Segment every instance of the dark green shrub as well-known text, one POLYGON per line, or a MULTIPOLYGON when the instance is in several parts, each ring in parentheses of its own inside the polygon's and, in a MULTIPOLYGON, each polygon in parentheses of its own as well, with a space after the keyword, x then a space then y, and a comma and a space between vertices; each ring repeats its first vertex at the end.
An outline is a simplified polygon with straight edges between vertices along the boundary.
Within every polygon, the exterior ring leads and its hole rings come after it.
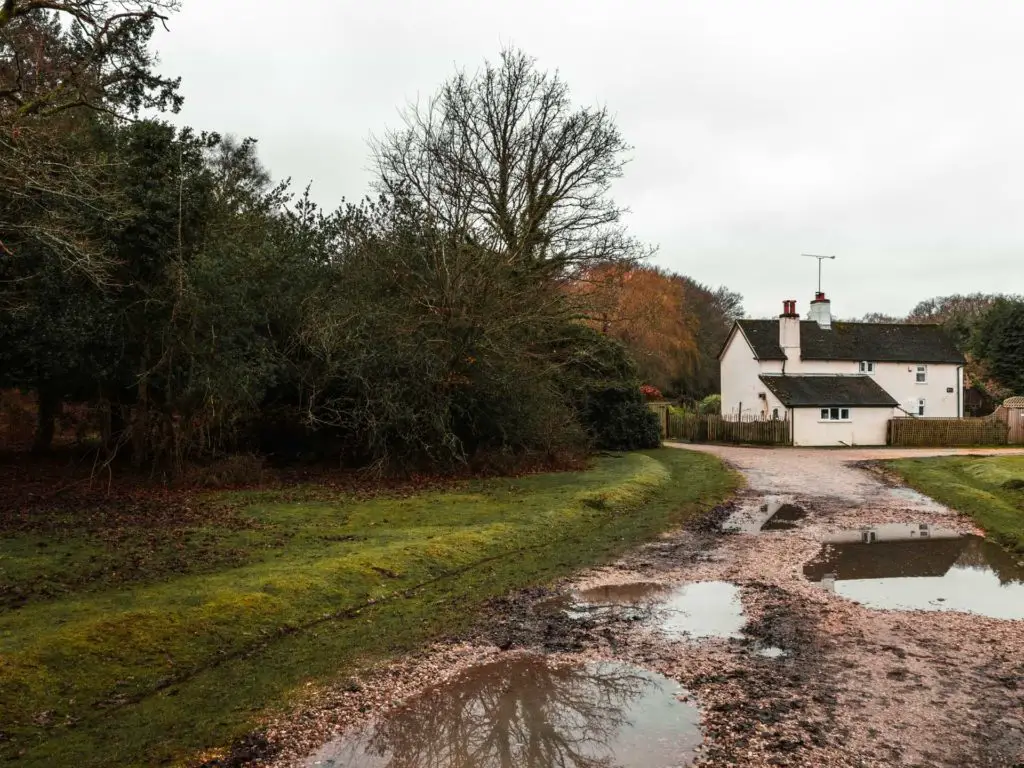
POLYGON ((607 450, 638 450, 658 447, 660 443, 660 425, 657 414, 651 412, 637 386, 614 386, 591 392, 586 406, 581 414, 583 423, 596 447, 607 450))

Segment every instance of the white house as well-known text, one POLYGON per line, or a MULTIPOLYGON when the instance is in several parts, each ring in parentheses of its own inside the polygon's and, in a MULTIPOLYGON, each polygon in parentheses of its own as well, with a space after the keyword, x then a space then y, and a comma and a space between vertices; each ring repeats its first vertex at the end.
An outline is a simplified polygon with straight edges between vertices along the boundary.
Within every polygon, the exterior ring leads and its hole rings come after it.
POLYGON ((810 305, 809 320, 801 321, 794 300, 784 301, 784 310, 777 320, 737 320, 720 354, 722 410, 725 419, 775 418, 792 420, 794 445, 816 446, 841 445, 884 445, 888 419, 903 417, 962 417, 964 358, 940 325, 888 324, 833 322, 829 300, 820 291, 810 305))

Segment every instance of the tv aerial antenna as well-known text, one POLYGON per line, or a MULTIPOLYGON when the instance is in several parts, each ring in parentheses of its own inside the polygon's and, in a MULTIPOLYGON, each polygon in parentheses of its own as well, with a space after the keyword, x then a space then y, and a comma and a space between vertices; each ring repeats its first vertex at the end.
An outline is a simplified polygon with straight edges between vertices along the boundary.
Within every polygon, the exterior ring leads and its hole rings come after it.
POLYGON ((818 293, 822 293, 822 261, 828 259, 834 260, 837 256, 833 255, 800 254, 805 257, 814 258, 818 259, 818 293))

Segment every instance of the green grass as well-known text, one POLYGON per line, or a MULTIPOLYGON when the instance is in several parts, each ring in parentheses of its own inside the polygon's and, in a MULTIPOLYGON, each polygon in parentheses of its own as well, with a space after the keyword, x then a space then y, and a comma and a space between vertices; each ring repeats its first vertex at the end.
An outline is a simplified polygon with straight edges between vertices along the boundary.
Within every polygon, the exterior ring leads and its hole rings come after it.
POLYGON ((912 487, 944 504, 970 516, 995 540, 1014 551, 1024 552, 1024 456, 949 456, 919 459, 905 459, 886 462, 886 466, 896 472, 912 487))
POLYGON ((342 677, 369 662, 411 651, 432 638, 468 626, 481 602, 516 588, 543 583, 608 558, 730 495, 738 480, 711 456, 671 449, 598 459, 589 471, 472 482, 446 492, 436 491, 399 498, 324 498, 322 491, 223 495, 241 514, 213 514, 175 531, 62 529, 60 534, 26 533, 0 538, 0 598, 0 654, 0 759, 24 766, 122 766, 185 762, 200 750, 223 745, 250 729, 265 713, 294 701, 307 681, 342 677))

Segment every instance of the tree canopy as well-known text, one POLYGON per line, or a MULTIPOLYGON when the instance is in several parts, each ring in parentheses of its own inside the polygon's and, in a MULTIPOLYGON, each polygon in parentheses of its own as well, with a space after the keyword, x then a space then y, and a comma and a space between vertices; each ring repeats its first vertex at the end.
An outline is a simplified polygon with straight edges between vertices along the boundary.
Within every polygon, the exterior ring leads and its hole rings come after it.
POLYGON ((445 105, 441 134, 410 130, 400 145, 396 134, 377 144, 380 196, 327 212, 287 184, 275 184, 258 159, 255 142, 175 127, 155 119, 124 120, 141 107, 178 107, 177 83, 153 75, 147 44, 154 25, 175 5, 83 2, 12 4, 3 18, 9 82, 4 118, 20 154, 7 154, 8 168, 26 172, 4 192, 15 205, 0 220, 0 239, 8 250, 0 263, 0 386, 35 392, 39 406, 36 448, 46 449, 63 403, 85 404, 104 461, 130 456, 134 463, 178 471, 189 463, 244 450, 284 459, 329 459, 359 466, 440 468, 483 459, 553 461, 593 445, 626 449, 657 444, 657 425, 640 395, 638 370, 618 341, 583 329, 584 297, 566 288, 586 263, 626 264, 639 250, 626 235, 608 191, 627 149, 607 111, 572 107, 565 85, 521 53, 509 52, 474 79, 460 74, 442 87, 436 103, 445 105), (33 33, 53 44, 51 84, 22 75, 33 33), (74 98, 58 86, 61 67, 83 56, 107 57, 68 85, 74 98), (40 169, 61 156, 67 163, 36 185, 40 169), (433 184, 439 171, 459 182, 433 184), (400 146, 411 153, 398 166, 400 146))

